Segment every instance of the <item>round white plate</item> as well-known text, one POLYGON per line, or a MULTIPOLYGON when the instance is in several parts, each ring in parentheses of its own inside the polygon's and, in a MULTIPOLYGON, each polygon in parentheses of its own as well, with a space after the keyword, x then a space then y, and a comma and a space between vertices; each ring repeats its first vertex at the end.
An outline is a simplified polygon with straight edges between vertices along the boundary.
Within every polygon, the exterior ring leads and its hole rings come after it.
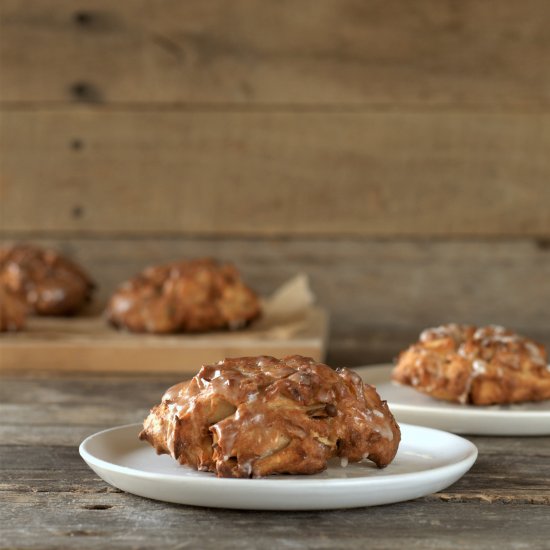
POLYGON ((382 365, 378 366, 355 368, 365 382, 375 385, 380 396, 387 401, 392 412, 399 421, 445 430, 460 434, 521 436, 550 435, 550 400, 510 405, 486 406, 461 405, 434 399, 409 387, 396 385, 390 380, 392 365, 382 365))
POLYGON ((91 436, 82 442, 79 449, 81 456, 98 475, 113 486, 134 494, 158 500, 191 505, 226 508, 262 510, 315 510, 380 505, 413 499, 444 489, 459 479, 473 464, 477 456, 477 448, 467 440, 448 433, 416 426, 401 425, 402 439, 396 459, 386 469, 379 469, 368 461, 343 467, 336 461, 325 472, 309 476, 275 476, 259 479, 238 479, 216 478, 213 474, 197 471, 179 464, 167 455, 157 455, 149 444, 138 440, 139 424, 111 428, 91 436))

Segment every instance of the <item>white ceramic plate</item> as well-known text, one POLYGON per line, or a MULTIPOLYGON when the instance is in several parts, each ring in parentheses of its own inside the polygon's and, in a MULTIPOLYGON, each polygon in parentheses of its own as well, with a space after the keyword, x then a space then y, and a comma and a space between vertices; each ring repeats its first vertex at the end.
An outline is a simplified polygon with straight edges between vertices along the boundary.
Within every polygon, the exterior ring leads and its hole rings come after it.
POLYGON ((138 440, 137 435, 142 426, 135 424, 110 429, 88 437, 80 446, 80 454, 90 467, 102 478, 113 486, 134 494, 158 500, 191 505, 226 508, 262 510, 312 510, 346 508, 385 504, 414 499, 444 489, 459 479, 473 464, 477 456, 477 448, 469 441, 448 433, 416 426, 401 425, 402 441, 396 458, 387 468, 379 470, 370 462, 351 464, 344 468, 339 462, 332 464, 324 473, 308 476, 275 476, 259 479, 238 479, 216 478, 213 474, 197 471, 179 464, 167 455, 158 456, 149 444, 138 440))
POLYGON ((550 401, 498 406, 479 406, 454 404, 434 399, 411 388, 394 384, 390 379, 392 365, 355 368, 365 382, 375 385, 382 398, 386 400, 398 421, 440 429, 462 434, 521 436, 546 435, 550 434, 550 401))

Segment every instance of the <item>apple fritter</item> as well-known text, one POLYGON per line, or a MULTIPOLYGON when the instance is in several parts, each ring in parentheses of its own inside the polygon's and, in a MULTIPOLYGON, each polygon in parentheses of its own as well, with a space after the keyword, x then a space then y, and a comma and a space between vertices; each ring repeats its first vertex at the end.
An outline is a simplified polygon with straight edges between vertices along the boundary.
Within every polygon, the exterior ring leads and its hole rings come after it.
POLYGON ((465 404, 484 405, 515 403, 550 399, 550 369, 547 364, 546 350, 541 344, 498 326, 479 327, 454 324, 427 329, 420 336, 420 340, 401 353, 392 374, 393 381, 410 386, 437 399, 465 404))
POLYGON ((261 314, 260 300, 254 292, 243 283, 236 268, 228 264, 221 264, 209 259, 197 259, 148 268, 134 278, 122 284, 110 299, 106 312, 107 319, 114 325, 135 332, 164 333, 201 332, 225 328, 236 329, 244 327, 261 314))
POLYGON ((0 332, 9 332, 22 330, 24 328, 26 321, 27 305, 19 296, 6 289, 3 285, 0 284, 0 332))
POLYGON ((149 442, 159 454, 168 453, 175 459, 198 470, 214 472, 220 477, 259 477, 275 474, 312 474, 325 470, 330 457, 340 457, 344 463, 369 459, 382 468, 394 459, 400 440, 400 431, 385 401, 381 400, 374 387, 363 383, 357 374, 347 369, 334 370, 309 358, 298 356, 289 356, 279 360, 272 357, 261 356, 227 359, 213 365, 204 366, 193 379, 170 388, 145 420, 140 438, 149 442))
POLYGON ((30 312, 40 315, 53 316, 74 315, 90 300, 95 284, 82 268, 75 263, 54 250, 25 244, 20 244, 0 249, 0 283, 10 292, 18 296, 28 304, 30 312))

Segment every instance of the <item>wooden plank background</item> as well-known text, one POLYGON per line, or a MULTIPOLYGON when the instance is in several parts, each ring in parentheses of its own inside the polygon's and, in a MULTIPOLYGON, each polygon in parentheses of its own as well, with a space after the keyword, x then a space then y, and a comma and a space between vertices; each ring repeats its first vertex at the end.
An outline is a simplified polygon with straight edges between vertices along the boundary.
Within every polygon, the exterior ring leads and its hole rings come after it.
POLYGON ((64 102, 81 99, 99 102, 135 103, 266 104, 280 105, 343 104, 403 105, 502 106, 548 105, 550 97, 548 6, 547 0, 407 0, 208 0, 135 0, 76 2, 69 0, 2 0, 3 27, 0 48, 6 76, 2 100, 9 103, 64 102))
POLYGON ((377 236, 550 235, 550 116, 541 114, 363 113, 256 113, 156 111, 122 112, 86 110, 6 111, 2 122, 3 179, 6 229, 17 231, 67 231, 90 234, 120 232, 127 234, 170 233, 272 235, 362 235, 377 236), (77 137, 81 146, 75 151, 71 144, 77 137))
POLYGON ((417 0, 309 0, 256 2, 249 0, 137 0, 74 2, 67 0, 2 0, 0 7, 0 219, 3 240, 26 240, 58 246, 76 256, 101 283, 97 310, 118 282, 148 264, 184 256, 212 255, 237 262, 253 285, 266 294, 298 270, 309 273, 319 300, 333 312, 330 360, 341 365, 389 359, 424 326, 452 320, 509 325, 550 343, 550 32, 550 4, 545 0, 417 0))

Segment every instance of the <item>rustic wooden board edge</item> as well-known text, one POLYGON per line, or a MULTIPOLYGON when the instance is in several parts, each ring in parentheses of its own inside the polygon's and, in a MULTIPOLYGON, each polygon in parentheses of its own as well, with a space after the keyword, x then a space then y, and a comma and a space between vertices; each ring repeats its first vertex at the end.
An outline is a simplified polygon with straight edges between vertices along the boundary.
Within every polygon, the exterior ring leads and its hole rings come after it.
POLYGON ((83 326, 98 329, 100 333, 92 334, 79 331, 79 323, 69 319, 55 322, 57 332, 65 323, 68 328, 66 334, 55 332, 56 338, 49 338, 47 332, 35 332, 1 335, 0 340, 0 372, 31 372, 35 370, 73 372, 121 373, 142 373, 149 374, 172 373, 194 374, 202 364, 215 362, 226 357, 250 355, 271 355, 279 357, 295 354, 310 356, 319 361, 325 359, 328 334, 328 313, 320 307, 311 307, 307 313, 305 327, 292 336, 282 338, 270 333, 233 333, 229 332, 197 335, 165 336, 137 335, 118 331, 98 323, 105 323, 99 318, 81 320, 83 326))

